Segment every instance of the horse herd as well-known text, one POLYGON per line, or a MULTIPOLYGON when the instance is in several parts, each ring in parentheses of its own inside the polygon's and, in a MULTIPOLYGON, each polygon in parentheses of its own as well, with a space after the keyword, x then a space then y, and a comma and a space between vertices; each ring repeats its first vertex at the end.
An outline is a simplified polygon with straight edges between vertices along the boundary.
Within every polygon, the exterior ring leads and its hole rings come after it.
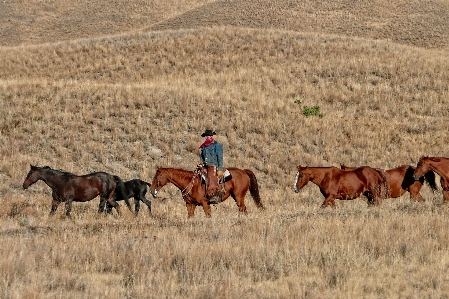
MULTIPOLYGON (((132 211, 129 199, 133 197, 135 208, 134 212, 137 216, 140 209, 140 202, 145 203, 151 214, 151 203, 145 196, 149 188, 152 196, 156 197, 160 189, 170 182, 179 189, 186 204, 189 217, 193 216, 197 206, 202 206, 206 216, 211 217, 211 205, 205 195, 205 185, 200 165, 193 171, 175 168, 168 168, 158 167, 151 184, 139 179, 135 179, 123 182, 120 177, 104 172, 96 172, 80 176, 72 173, 53 169, 47 166, 41 167, 30 165, 30 170, 23 183, 24 190, 41 179, 52 189, 52 205, 50 214, 54 213, 61 202, 65 202, 66 215, 70 217, 72 202, 86 202, 100 196, 99 212, 111 212, 113 207, 120 213, 118 201, 124 201, 128 209, 132 211)), ((335 207, 335 200, 351 200, 363 195, 368 199, 368 205, 377 205, 387 198, 397 198, 408 192, 412 201, 425 201, 419 192, 426 181, 434 192, 437 188, 435 181, 435 173, 439 175, 442 189, 444 202, 449 202, 449 158, 441 157, 423 157, 418 161, 417 166, 405 165, 386 170, 368 166, 350 167, 343 165, 339 168, 335 167, 320 167, 298 166, 293 191, 298 192, 309 182, 316 184, 324 197, 323 208, 328 206, 335 207)), ((244 201, 245 195, 249 191, 258 209, 264 209, 259 192, 258 182, 254 173, 250 169, 227 168, 233 179, 220 183, 223 193, 223 202, 230 196, 235 200, 240 212, 246 213, 246 207, 244 201)))

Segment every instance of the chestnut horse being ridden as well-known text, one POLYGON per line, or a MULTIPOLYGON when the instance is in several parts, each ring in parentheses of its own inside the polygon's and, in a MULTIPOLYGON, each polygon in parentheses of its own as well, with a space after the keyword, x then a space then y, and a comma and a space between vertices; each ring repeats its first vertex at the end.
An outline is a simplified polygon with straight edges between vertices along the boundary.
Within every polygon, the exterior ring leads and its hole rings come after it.
MULTIPOLYGON (((205 184, 202 182, 201 171, 198 167, 195 171, 190 171, 182 169, 172 168, 166 168, 158 167, 152 182, 150 190, 154 198, 156 197, 159 190, 168 183, 171 183, 181 190, 182 197, 185 201, 189 217, 193 216, 196 206, 202 206, 206 216, 211 217, 211 208, 205 195, 205 184)), ((246 207, 244 201, 248 189, 257 207, 262 209, 264 208, 260 198, 257 180, 253 172, 248 169, 226 168, 232 174, 232 179, 224 183, 224 187, 223 202, 230 196, 235 200, 240 212, 246 213, 246 207)))
MULTIPOLYGON (((433 191, 437 190, 437 187, 435 183, 435 175, 433 171, 428 172, 417 180, 414 179, 413 174, 415 167, 410 165, 402 165, 395 168, 390 169, 386 170, 374 168, 379 171, 384 171, 388 187, 388 193, 387 197, 392 198, 397 198, 408 192, 410 193, 410 199, 413 201, 425 201, 420 192, 425 180, 433 191)), ((341 169, 347 170, 351 170, 357 167, 348 167, 344 165, 341 165, 341 169)))
POLYGON ((299 165, 295 180, 294 191, 297 192, 302 188, 310 181, 316 184, 319 188, 325 199, 322 205, 323 208, 330 206, 335 207, 335 199, 346 200, 351 200, 356 198, 363 194, 367 197, 369 205, 380 204, 382 200, 386 197, 387 191, 385 176, 380 172, 370 167, 366 166, 360 167, 353 170, 344 170, 334 167, 303 167, 299 165))
POLYGON ((443 191, 443 198, 444 202, 449 202, 449 158, 441 157, 426 157, 424 156, 419 159, 417 166, 413 174, 414 180, 419 180, 423 176, 432 171, 438 174, 441 178, 441 184, 443 191))
POLYGON ((48 166, 40 167, 30 165, 31 168, 23 183, 23 188, 26 189, 33 184, 40 180, 44 181, 52 190, 52 196, 53 200, 50 214, 53 214, 57 209, 58 205, 62 202, 66 202, 66 215, 70 217, 72 202, 86 202, 100 196, 99 213, 104 211, 106 201, 119 212, 119 206, 114 199, 114 194, 119 178, 104 172, 96 172, 80 176, 67 172, 52 169, 48 166))

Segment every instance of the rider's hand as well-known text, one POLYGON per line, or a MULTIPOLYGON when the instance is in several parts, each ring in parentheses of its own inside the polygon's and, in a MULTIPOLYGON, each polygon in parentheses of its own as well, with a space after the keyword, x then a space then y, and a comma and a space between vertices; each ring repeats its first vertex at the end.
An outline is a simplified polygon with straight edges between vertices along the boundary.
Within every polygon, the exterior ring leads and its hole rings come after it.
POLYGON ((217 173, 217 175, 220 179, 223 175, 223 171, 218 170, 217 173))

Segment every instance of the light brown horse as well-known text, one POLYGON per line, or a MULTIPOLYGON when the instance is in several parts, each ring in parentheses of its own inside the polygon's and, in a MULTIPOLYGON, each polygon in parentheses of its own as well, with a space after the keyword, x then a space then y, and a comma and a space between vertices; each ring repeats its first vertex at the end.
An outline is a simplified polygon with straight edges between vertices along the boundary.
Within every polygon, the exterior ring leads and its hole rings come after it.
POLYGON ((316 184, 325 198, 321 208, 330 206, 335 208, 335 199, 346 200, 351 200, 356 198, 363 194, 368 200, 368 205, 379 205, 383 199, 386 198, 387 190, 386 180, 382 173, 368 166, 359 167, 353 170, 343 170, 336 167, 303 167, 299 165, 295 180, 294 191, 297 192, 302 188, 310 181, 316 184))
POLYGON ((444 202, 449 202, 449 158, 443 157, 432 157, 422 156, 418 162, 415 170, 413 176, 415 180, 419 180, 423 176, 432 171, 436 173, 440 176, 441 180, 441 184, 443 191, 443 198, 444 202))
MULTIPOLYGON (((196 206, 202 206, 207 217, 211 217, 211 209, 209 201, 205 196, 205 185, 202 180, 201 170, 198 167, 195 171, 191 171, 175 168, 166 168, 158 167, 152 182, 150 189, 151 194, 156 197, 159 190, 168 183, 171 183, 181 190, 182 197, 185 200, 188 213, 188 217, 193 217, 196 206)), ((259 193, 258 183, 256 177, 252 171, 248 169, 226 168, 232 174, 232 179, 224 183, 224 189, 223 202, 230 196, 235 200, 240 212, 246 213, 247 211, 244 201, 248 189, 257 207, 264 210, 259 193)))
MULTIPOLYGON (((420 191, 424 183, 426 181, 433 191, 438 190, 435 181, 435 175, 433 171, 428 172, 417 180, 414 179, 413 174, 415 167, 410 165, 402 165, 395 168, 390 169, 386 170, 378 168, 375 168, 376 170, 384 172, 386 179, 388 187, 388 193, 387 197, 392 198, 397 198, 409 191, 411 201, 425 202, 425 200, 420 193, 420 191)), ((348 170, 352 170, 357 167, 349 167, 341 164, 341 169, 348 170)))

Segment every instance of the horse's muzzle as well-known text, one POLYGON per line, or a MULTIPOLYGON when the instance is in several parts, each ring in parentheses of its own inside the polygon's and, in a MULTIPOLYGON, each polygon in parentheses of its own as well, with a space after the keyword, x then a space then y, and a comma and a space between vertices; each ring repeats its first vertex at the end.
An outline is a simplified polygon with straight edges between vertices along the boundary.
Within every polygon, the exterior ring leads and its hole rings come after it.
POLYGON ((23 189, 27 189, 29 186, 29 185, 24 183, 23 186, 22 184, 23 189))
POLYGON ((154 199, 155 198, 157 197, 157 190, 155 190, 155 191, 151 193, 154 199))
POLYGON ((293 189, 294 192, 297 193, 300 191, 298 190, 300 189, 296 188, 296 185, 293 189))

